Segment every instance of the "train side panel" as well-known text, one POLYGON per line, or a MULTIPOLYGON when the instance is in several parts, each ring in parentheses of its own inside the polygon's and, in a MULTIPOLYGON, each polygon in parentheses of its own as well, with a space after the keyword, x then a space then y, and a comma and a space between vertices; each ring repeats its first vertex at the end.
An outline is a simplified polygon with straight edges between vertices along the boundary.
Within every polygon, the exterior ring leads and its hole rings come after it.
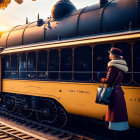
POLYGON ((103 119, 105 116, 106 108, 107 110, 106 106, 102 105, 95 104, 96 90, 98 86, 98 84, 94 85, 95 84, 83 83, 64 82, 46 81, 38 81, 20 80, 16 80, 4 79, 3 82, 3 92, 9 93, 13 93, 25 95, 30 95, 34 96, 47 97, 52 98, 58 101, 66 110, 69 113, 85 116, 91 117, 94 118, 103 119))
POLYGON ((125 93, 125 98, 127 107, 128 115, 129 123, 131 126, 140 127, 140 87, 132 87, 124 86, 126 87, 122 87, 125 93))
MULTIPOLYGON (((4 79, 3 82, 3 92, 11 93, 15 93, 24 95, 28 95, 53 98, 58 101, 65 109, 68 113, 79 115, 102 120, 105 118, 106 111, 108 106, 96 104, 95 101, 97 91, 97 87, 100 85, 97 83, 83 83, 65 82, 45 81, 38 81, 20 80, 16 80, 4 79)), ((125 97, 128 111, 129 123, 131 126, 140 127, 140 109, 139 111, 140 105, 140 87, 123 87, 123 89, 125 93, 125 97)))

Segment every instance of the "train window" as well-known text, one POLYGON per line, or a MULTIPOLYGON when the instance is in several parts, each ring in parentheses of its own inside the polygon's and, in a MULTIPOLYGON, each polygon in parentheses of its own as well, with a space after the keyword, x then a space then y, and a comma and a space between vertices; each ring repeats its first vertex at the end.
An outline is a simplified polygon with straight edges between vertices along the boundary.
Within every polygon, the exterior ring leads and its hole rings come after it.
POLYGON ((12 54, 11 57, 11 78, 16 79, 18 76, 18 67, 17 58, 17 54, 12 54))
POLYGON ((28 61, 27 66, 27 74, 28 72, 27 77, 29 79, 36 79, 36 52, 29 52, 27 56, 27 63, 28 61))
POLYGON ((23 53, 19 54, 19 79, 26 79, 26 66, 27 68, 26 61, 26 53, 23 53))
POLYGON ((9 55, 5 55, 4 58, 4 78, 10 78, 10 56, 9 55))
POLYGON ((39 51, 38 54, 38 79, 42 79, 42 80, 47 78, 47 51, 39 51))
POLYGON ((123 42, 121 43, 117 43, 113 46, 120 49, 123 51, 123 57, 126 62, 127 62, 128 68, 129 69, 127 73, 125 73, 122 83, 123 84, 129 84, 129 83, 131 80, 131 48, 130 44, 126 43, 127 42, 123 42))
POLYGON ((58 50, 51 50, 49 53, 49 78, 53 80, 55 80, 59 79, 59 54, 58 50))
POLYGON ((88 46, 83 46, 81 47, 77 47, 74 52, 74 79, 77 80, 88 81, 92 79, 92 48, 88 46))
POLYGON ((134 61, 133 59, 134 64, 133 67, 134 65, 133 71, 134 69, 134 81, 140 85, 140 53, 139 55, 140 49, 140 41, 137 41, 134 45, 134 51, 133 49, 134 57, 134 61))
POLYGON ((61 52, 61 79, 64 80, 71 80, 72 78, 72 49, 68 48, 64 49, 62 49, 61 52))
POLYGON ((99 71, 102 77, 106 77, 107 67, 107 65, 109 61, 109 55, 108 51, 110 50, 111 46, 110 44, 98 44, 100 45, 96 45, 93 50, 93 77, 95 82, 100 82, 100 81, 97 76, 97 74, 99 71))

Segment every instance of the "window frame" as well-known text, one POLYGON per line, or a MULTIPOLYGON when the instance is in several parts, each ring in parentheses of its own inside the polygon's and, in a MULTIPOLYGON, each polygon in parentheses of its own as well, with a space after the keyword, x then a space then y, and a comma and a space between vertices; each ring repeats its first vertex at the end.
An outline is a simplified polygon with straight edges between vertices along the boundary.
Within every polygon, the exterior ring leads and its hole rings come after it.
MULTIPOLYGON (((26 76, 25 80, 26 78, 27 80, 28 68, 28 53, 32 52, 36 52, 36 80, 39 80, 38 76, 37 78, 38 72, 38 53, 41 51, 46 51, 47 53, 47 79, 45 80, 53 80, 57 81, 58 80, 62 81, 66 81, 64 80, 62 80, 61 75, 61 53, 62 49, 68 49, 66 48, 72 49, 72 78, 71 80, 67 80, 68 81, 74 81, 78 82, 79 80, 78 81, 74 79, 74 62, 75 64, 74 59, 75 59, 74 56, 75 49, 78 47, 85 46, 83 45, 77 45, 79 46, 74 46, 58 48, 54 48, 42 49, 36 51, 32 50, 34 51, 27 51, 18 53, 4 54, 2 58, 6 56, 9 56, 10 58, 10 72, 9 70, 10 75, 9 78, 5 78, 8 79, 12 79, 11 76, 11 55, 16 54, 17 56, 17 73, 18 71, 17 78, 15 78, 20 80, 19 75, 19 55, 25 53, 26 61, 26 76), (58 77, 60 77, 56 80, 56 79, 49 79, 48 72, 49 74, 49 63, 50 51, 52 50, 57 50, 58 52, 59 62, 58 60, 59 64, 59 72, 58 77)), ((94 71, 94 64, 93 60, 94 54, 94 47, 95 49, 96 45, 103 44, 108 44, 112 46, 113 48, 114 44, 118 43, 122 43, 124 42, 130 45, 131 57, 131 71, 130 69, 131 79, 130 84, 123 84, 126 85, 130 85, 131 87, 131 83, 134 82, 135 82, 134 79, 134 55, 133 57, 134 53, 134 46, 137 41, 140 41, 139 39, 135 39, 134 41, 124 40, 120 41, 120 40, 113 42, 108 42, 100 43, 102 42, 98 43, 90 44, 85 45, 91 47, 92 51, 92 77, 91 81, 84 81, 85 82, 95 82, 94 79, 94 75, 93 77, 94 71)), ((5 74, 5 67, 2 69, 4 69, 3 71, 5 74)), ((28 79, 29 80, 35 80, 33 79, 28 79)), ((83 82, 83 81, 79 81, 82 82, 83 82)))

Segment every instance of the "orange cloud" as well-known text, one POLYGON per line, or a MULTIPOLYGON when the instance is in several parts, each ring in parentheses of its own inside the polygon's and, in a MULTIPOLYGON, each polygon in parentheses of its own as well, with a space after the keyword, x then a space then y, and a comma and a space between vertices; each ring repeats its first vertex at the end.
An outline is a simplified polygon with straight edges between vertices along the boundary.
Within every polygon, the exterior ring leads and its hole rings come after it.
POLYGON ((11 2, 11 0, 0 0, 0 9, 5 9, 11 2))
MULTIPOLYGON (((3 10, 11 3, 11 0, 0 0, 0 9, 4 9, 3 10)), ((23 0, 14 0, 16 3, 21 4, 23 3, 23 0)), ((31 1, 35 1, 37 0, 33 0, 31 1)))
POLYGON ((15 2, 19 3, 17 4, 22 4, 23 2, 23 0, 15 0, 15 2))

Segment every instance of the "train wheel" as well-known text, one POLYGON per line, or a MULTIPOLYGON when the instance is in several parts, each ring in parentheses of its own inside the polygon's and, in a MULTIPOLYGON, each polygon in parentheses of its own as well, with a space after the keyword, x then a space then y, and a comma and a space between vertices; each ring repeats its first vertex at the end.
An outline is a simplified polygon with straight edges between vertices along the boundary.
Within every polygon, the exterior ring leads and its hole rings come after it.
POLYGON ((5 109, 6 108, 8 112, 14 112, 16 108, 16 106, 15 99, 11 97, 6 97, 5 105, 5 109))
POLYGON ((29 106, 31 106, 29 101, 28 100, 24 100, 23 102, 22 100, 22 103, 18 105, 18 109, 20 113, 23 117, 28 118, 32 115, 33 111, 31 110, 29 106))
POLYGON ((57 110, 57 118, 55 122, 55 126, 61 128, 65 126, 67 122, 67 120, 68 120, 66 111, 60 106, 59 106, 57 110))
POLYGON ((52 124, 54 121, 55 123, 55 121, 57 117, 57 109, 56 105, 54 101, 50 99, 48 99, 44 101, 43 102, 41 106, 41 109, 40 110, 36 112, 37 119, 41 122, 43 123, 47 123, 52 124))
POLYGON ((27 102, 26 104, 25 102, 25 104, 21 106, 22 105, 18 106, 18 107, 20 114, 26 118, 28 118, 32 115, 33 111, 29 109, 27 102))

